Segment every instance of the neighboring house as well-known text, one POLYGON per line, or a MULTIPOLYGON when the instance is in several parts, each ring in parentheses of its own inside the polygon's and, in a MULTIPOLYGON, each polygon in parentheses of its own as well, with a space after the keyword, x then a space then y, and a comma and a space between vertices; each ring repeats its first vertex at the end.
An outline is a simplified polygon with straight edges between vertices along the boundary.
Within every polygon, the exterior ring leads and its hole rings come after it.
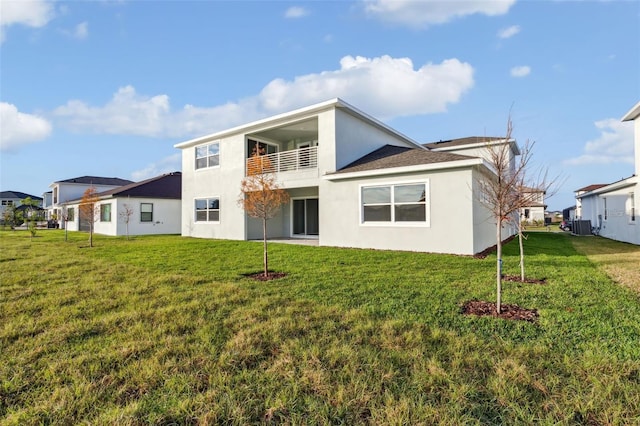
POLYGON ((547 206, 545 203, 545 197, 546 191, 534 188, 524 187, 522 190, 522 195, 523 199, 527 200, 527 205, 520 209, 520 218, 522 222, 530 224, 538 222, 541 223, 545 223, 545 211, 547 206))
POLYGON ((586 186, 575 191, 574 191, 576 199, 575 213, 575 217, 570 220, 577 218, 582 218, 582 206, 581 195, 603 187, 607 186, 607 184, 593 184, 586 186))
MULTIPOLYGON (((181 185, 182 180, 180 172, 173 172, 139 182, 133 183, 97 193, 98 203, 94 225, 94 233, 115 236, 128 235, 169 234, 181 234, 181 185)), ((68 216, 67 229, 71 231, 88 231, 91 219, 80 214, 80 205, 83 199, 79 198, 63 204, 68 216)))
POLYGON ((587 187, 577 191, 576 200, 581 205, 580 220, 590 220, 592 227, 596 228, 601 236, 616 240, 640 245, 640 207, 640 101, 622 118, 622 121, 634 121, 635 175, 607 185, 598 185, 594 188, 587 187))
MULTIPOLYGON (((477 189, 480 176, 494 176, 485 159, 487 144, 508 144, 513 158, 520 153, 515 141, 502 138, 472 138, 422 145, 339 99, 328 101, 177 144, 182 151, 182 201, 182 236, 239 240, 262 239, 261 222, 247 216, 238 203, 241 180, 246 176, 252 153, 263 153, 277 175, 278 184, 290 194, 291 202, 283 207, 279 215, 268 221, 268 238, 315 238, 319 245, 448 253, 474 255, 495 244, 495 222, 490 213, 478 200, 477 189)), ((514 233, 512 227, 504 227, 503 239, 514 233)))
POLYGON ((27 198, 31 198, 32 200, 36 201, 38 207, 42 207, 43 198, 39 197, 18 191, 2 191, 0 194, 0 219, 5 211, 9 206, 14 206, 17 208, 21 205, 22 201, 27 198))
MULTIPOLYGON (((46 204, 47 212, 47 219, 52 220, 57 219, 61 224, 61 229, 64 225, 64 221, 61 219, 64 212, 62 208, 65 203, 72 200, 80 199, 87 189, 93 187, 98 192, 105 191, 129 184, 134 182, 129 180, 118 178, 90 176, 83 176, 54 182, 48 187, 52 188, 51 195, 51 200, 46 204)), ((47 197, 45 192, 45 194, 45 200, 47 197)))

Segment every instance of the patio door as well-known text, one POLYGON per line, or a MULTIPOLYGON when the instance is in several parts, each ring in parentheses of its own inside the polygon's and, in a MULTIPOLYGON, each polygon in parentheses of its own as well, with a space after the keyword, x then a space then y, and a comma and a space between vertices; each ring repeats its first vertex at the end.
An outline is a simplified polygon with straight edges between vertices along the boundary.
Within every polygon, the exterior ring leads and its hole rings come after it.
POLYGON ((294 199, 292 205, 293 231, 292 229, 293 236, 319 236, 319 223, 318 202, 318 198, 311 198, 309 199, 294 199))

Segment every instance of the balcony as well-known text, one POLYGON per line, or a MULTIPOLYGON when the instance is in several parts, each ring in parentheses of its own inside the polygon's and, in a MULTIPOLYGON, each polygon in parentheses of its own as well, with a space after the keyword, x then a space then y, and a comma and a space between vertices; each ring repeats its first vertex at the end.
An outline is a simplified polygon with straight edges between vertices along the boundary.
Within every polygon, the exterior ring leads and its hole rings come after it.
POLYGON ((259 156, 250 157, 246 161, 246 171, 247 175, 261 173, 271 173, 290 172, 313 169, 317 168, 317 146, 314 146, 259 156))

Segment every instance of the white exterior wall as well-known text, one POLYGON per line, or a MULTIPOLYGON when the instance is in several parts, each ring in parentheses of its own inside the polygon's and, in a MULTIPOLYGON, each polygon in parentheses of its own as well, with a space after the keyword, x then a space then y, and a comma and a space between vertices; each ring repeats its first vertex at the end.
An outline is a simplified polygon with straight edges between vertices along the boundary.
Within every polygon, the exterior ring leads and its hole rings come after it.
MULTIPOLYGON (((320 245, 363 248, 400 250, 471 255, 477 252, 474 247, 474 231, 472 185, 472 170, 468 170, 428 172, 418 174, 390 175, 372 178, 326 181, 320 186, 320 245), (419 183, 428 181, 428 226, 397 224, 382 225, 361 223, 361 201, 360 196, 362 186, 402 183, 419 183)), ((489 234, 491 227, 485 222, 480 222, 478 226, 489 227, 489 234)))
POLYGON ((636 186, 628 186, 617 190, 590 195, 582 198, 582 220, 591 220, 591 225, 595 227, 600 226, 600 235, 604 237, 624 242, 640 245, 640 221, 639 210, 640 184, 636 183, 636 186), (635 196, 635 209, 632 209, 630 194, 633 192, 635 196), (635 220, 632 220, 632 212, 635 213, 635 220), (605 210, 605 199, 606 201, 606 213, 605 210))
MULTIPOLYGON (((244 134, 237 134, 220 139, 219 156, 219 167, 195 169, 195 146, 182 149, 182 235, 203 238, 242 240, 246 239, 246 224, 244 211, 237 203, 240 193, 240 183, 245 173, 246 145, 244 134), (219 197, 220 203, 220 222, 195 222, 195 198, 219 197)), ((202 144, 213 142, 219 139, 213 139, 202 144)))
MULTIPOLYGON (((99 205, 111 204, 111 219, 108 223, 100 221, 99 214, 94 223, 94 233, 113 236, 123 236, 127 234, 126 223, 120 214, 124 211, 125 203, 134 211, 129 220, 129 235, 176 234, 180 234, 182 224, 181 215, 181 200, 171 199, 125 198, 113 198, 107 200, 99 201, 99 205), (153 222, 140 222, 140 203, 153 203, 153 222)), ((79 203, 67 206, 74 209, 74 221, 67 221, 68 231, 78 231, 80 218, 79 203)))
MULTIPOLYGON (((335 111, 335 152, 333 153, 333 163, 320 170, 326 172, 332 172, 336 171, 369 153, 385 145, 391 145, 415 148, 415 146, 375 126, 365 122, 339 109, 335 111)), ((326 130, 331 131, 330 125, 326 130)))

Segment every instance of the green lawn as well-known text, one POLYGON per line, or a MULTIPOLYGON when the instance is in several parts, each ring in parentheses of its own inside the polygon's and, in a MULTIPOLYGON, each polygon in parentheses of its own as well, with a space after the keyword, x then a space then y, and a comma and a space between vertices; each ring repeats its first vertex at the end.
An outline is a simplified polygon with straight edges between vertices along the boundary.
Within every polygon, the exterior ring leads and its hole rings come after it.
MULTIPOLYGON (((345 424, 574 424, 640 425, 640 295, 628 287, 617 284, 573 246, 574 237, 561 233, 531 232, 526 243, 528 277, 546 279, 547 285, 504 283, 503 302, 540 310, 538 324, 461 315, 460 305, 470 299, 495 301, 495 256, 479 259, 457 256, 270 244, 270 266, 289 275, 279 280, 259 283, 244 276, 262 269, 261 243, 190 239, 173 236, 137 237, 131 240, 96 236, 94 249, 88 247, 86 234, 70 233, 66 243, 63 230, 45 230, 31 241, 27 231, 0 232, 0 423, 5 424, 345 424)), ((519 274, 517 242, 505 246, 504 273, 519 274)))

